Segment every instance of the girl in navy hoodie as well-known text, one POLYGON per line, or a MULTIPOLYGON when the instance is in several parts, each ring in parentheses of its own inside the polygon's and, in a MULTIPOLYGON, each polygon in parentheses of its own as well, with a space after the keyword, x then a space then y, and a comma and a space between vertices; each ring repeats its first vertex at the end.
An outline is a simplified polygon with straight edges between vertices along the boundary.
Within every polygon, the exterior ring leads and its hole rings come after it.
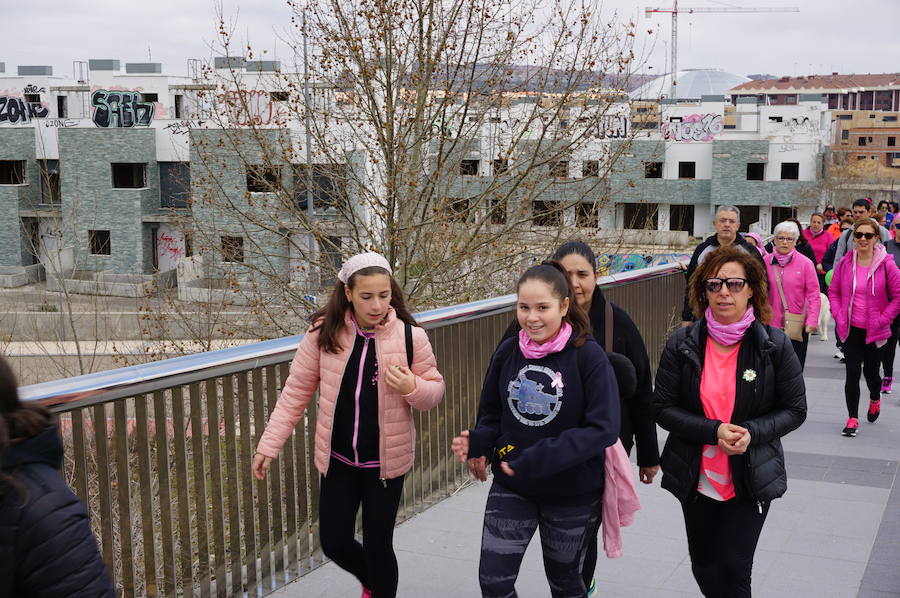
POLYGON ((618 387, 605 352, 590 335, 587 317, 575 302, 565 271, 557 262, 546 262, 528 269, 518 281, 516 315, 522 329, 518 335, 503 342, 492 357, 483 385, 476 427, 453 440, 453 452, 467 464, 474 477, 486 481, 488 463, 495 477, 485 509, 479 576, 483 597, 516 597, 515 584, 522 557, 536 529, 540 529, 545 568, 552 597, 585 597, 587 593, 580 571, 587 544, 592 541, 600 521, 604 476, 604 450, 616 442, 620 426, 618 387))

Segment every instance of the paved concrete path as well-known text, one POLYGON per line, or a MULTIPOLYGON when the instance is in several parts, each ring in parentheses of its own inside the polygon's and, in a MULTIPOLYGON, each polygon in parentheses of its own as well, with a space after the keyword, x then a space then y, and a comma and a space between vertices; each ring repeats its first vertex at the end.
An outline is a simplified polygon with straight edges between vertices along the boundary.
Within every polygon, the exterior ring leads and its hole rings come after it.
MULTIPOLYGON (((804 426, 784 439, 789 479, 787 496, 774 502, 762 534, 754 568, 754 597, 900 597, 900 486, 896 482, 900 452, 900 389, 883 397, 881 418, 873 425, 863 420, 857 438, 846 438, 839 435, 847 416, 843 396, 844 368, 833 356, 834 342, 820 342, 816 336, 811 338, 806 374, 809 414, 804 426)), ((395 540, 400 569, 399 598, 476 598, 481 595, 476 581, 483 510, 489 485, 475 483, 398 527, 395 540)), ((624 530, 624 557, 611 560, 601 556, 597 569, 598 597, 680 597, 700 595, 690 569, 682 517, 678 502, 656 482, 651 486, 638 485, 642 506, 634 525, 624 530)), ((360 588, 353 578, 330 562, 273 594, 281 598, 357 598, 360 588)), ((550 594, 541 563, 539 541, 534 539, 524 561, 517 586, 520 598, 546 598, 550 594)))

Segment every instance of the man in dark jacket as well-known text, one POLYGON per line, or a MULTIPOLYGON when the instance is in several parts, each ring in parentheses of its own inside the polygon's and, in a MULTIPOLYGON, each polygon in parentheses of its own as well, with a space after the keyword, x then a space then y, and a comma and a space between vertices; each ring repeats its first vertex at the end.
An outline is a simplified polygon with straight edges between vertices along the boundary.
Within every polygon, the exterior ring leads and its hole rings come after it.
POLYGON ((2 454, 2 471, 19 486, 8 485, 0 488, 0 598, 13 598, 29 596, 80 598, 115 598, 116 594, 105 565, 100 557, 85 508, 68 487, 58 470, 62 467, 63 451, 57 427, 53 426, 35 436, 9 446, 2 454))
MULTIPOLYGON (((733 244, 742 248, 759 259, 765 269, 765 264, 759 251, 738 232, 740 225, 740 214, 736 207, 728 205, 722 205, 717 210, 713 223, 716 233, 703 241, 694 251, 685 274, 687 283, 698 266, 709 252, 719 247, 733 244)), ((687 288, 686 283, 682 314, 682 326, 687 326, 695 320, 688 303, 687 288)))

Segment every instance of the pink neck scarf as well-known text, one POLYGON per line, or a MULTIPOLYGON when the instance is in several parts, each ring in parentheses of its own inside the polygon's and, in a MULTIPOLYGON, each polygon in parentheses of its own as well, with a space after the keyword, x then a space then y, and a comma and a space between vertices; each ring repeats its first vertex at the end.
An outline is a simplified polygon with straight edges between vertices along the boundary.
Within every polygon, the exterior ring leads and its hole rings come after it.
POLYGON ((737 322, 726 324, 722 324, 716 320, 710 307, 707 307, 705 314, 709 335, 715 341, 721 345, 726 346, 731 346, 741 341, 746 331, 755 319, 754 309, 752 305, 748 305, 747 309, 742 319, 737 322))
POLYGON ((783 268, 792 260, 797 250, 793 249, 792 251, 786 254, 782 254, 777 251, 774 251, 773 254, 779 266, 783 268))
POLYGON ((555 337, 543 343, 538 343, 534 341, 529 337, 524 329, 519 331, 519 347, 525 357, 529 359, 540 359, 552 353, 561 351, 566 345, 572 334, 572 327, 568 322, 564 322, 555 337))

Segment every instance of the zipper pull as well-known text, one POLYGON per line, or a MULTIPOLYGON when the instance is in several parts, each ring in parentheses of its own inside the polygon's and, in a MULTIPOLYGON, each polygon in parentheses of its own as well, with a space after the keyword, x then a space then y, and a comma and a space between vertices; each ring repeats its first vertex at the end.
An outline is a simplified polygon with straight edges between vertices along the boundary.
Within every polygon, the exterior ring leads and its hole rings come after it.
POLYGON ((387 487, 386 479, 382 478, 380 480, 384 488, 386 489, 387 487))
POLYGON ((757 505, 759 514, 762 515, 763 507, 763 505, 761 501, 757 501, 757 505))

